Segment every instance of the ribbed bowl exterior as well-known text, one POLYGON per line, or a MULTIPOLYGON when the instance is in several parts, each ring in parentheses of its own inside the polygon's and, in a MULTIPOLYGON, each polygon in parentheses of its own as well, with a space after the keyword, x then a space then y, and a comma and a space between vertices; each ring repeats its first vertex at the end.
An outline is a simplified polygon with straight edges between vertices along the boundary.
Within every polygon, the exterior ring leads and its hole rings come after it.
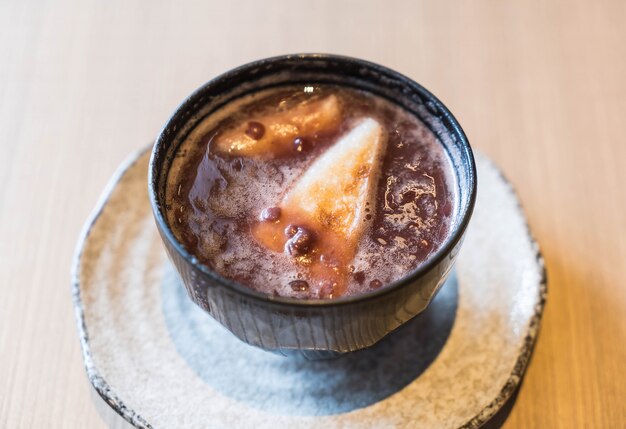
POLYGON ((168 241, 164 240, 169 257, 180 274, 186 289, 192 300, 241 340, 254 346, 285 355, 299 354, 312 359, 329 357, 362 349, 373 345, 385 336, 424 310, 446 278, 452 267, 461 242, 457 243, 455 250, 433 267, 430 271, 404 286, 378 298, 333 305, 291 306, 271 299, 261 300, 244 295, 220 284, 202 272, 180 255, 168 241))
POLYGON ((187 291, 192 300, 240 339, 248 344, 285 355, 300 355, 312 359, 331 357, 369 347, 425 309, 450 272, 462 243, 464 232, 472 212, 476 193, 475 165, 469 144, 459 125, 442 103, 422 87, 406 77, 383 67, 356 59, 326 55, 292 55, 264 60, 238 68, 207 83, 189 97, 174 113, 158 137, 151 158, 149 183, 150 197, 157 225, 169 256, 181 276, 187 291), (178 146, 193 127, 206 116, 231 100, 250 92, 274 86, 295 83, 332 83, 364 89, 390 99, 416 114, 436 132, 448 151, 456 170, 459 189, 456 218, 451 236, 429 261, 402 280, 377 292, 345 300, 308 302, 265 296, 229 281, 197 262, 174 237, 165 220, 164 209, 164 191, 169 166, 178 146))

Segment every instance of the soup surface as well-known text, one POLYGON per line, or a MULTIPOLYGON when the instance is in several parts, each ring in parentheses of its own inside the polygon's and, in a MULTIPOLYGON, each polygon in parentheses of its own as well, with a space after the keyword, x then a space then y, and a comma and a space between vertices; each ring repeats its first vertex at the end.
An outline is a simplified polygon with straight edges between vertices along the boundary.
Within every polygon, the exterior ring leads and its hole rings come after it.
POLYGON ((413 271, 438 249, 448 236, 456 202, 456 183, 450 160, 443 146, 424 123, 407 111, 387 100, 369 93, 336 86, 290 86, 257 92, 232 102, 206 117, 191 131, 179 148, 168 174, 166 194, 166 216, 175 236, 200 261, 224 277, 266 294, 306 299, 327 299, 363 293, 381 288, 413 271))

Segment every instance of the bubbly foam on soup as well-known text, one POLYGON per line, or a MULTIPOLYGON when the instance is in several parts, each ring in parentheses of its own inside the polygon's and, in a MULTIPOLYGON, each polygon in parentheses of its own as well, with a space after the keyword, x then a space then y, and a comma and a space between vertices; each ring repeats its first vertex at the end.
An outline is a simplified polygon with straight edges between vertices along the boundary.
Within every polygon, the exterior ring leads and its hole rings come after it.
MULTIPOLYGON (((230 103, 201 121, 180 146, 170 169, 166 194, 166 215, 173 232, 191 254, 223 276, 264 293, 299 298, 331 298, 362 293, 380 288, 407 275, 431 256, 448 237, 456 200, 456 185, 451 163, 442 145, 424 123, 398 106, 382 98, 365 92, 334 86, 277 88, 252 94, 230 103), (369 160, 368 168, 352 172, 362 181, 370 180, 371 197, 347 199, 357 205, 362 216, 351 216, 363 224, 358 228, 332 229, 331 224, 338 219, 333 212, 329 222, 315 222, 315 216, 302 217, 303 210, 292 210, 288 204, 294 189, 305 189, 300 179, 315 182, 315 174, 326 176, 341 184, 341 162, 324 171, 326 161, 316 163, 317 159, 333 161, 332 155, 350 138, 359 138, 358 130, 369 125, 384 138, 379 158, 369 160), (291 247, 299 227, 313 238, 300 249, 291 247)), ((337 192, 337 199, 355 192, 351 186, 337 192)), ((326 195, 326 205, 335 201, 326 195)))

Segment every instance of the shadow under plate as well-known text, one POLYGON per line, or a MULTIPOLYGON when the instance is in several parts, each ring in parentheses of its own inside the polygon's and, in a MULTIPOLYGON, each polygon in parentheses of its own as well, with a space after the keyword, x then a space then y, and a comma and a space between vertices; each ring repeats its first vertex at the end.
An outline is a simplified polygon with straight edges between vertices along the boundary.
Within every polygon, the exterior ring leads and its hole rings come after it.
POLYGON ((194 372, 211 388, 232 399, 267 412, 285 415, 317 416, 343 413, 371 405, 386 398, 411 383, 434 361, 446 342, 455 320, 458 302, 458 283, 455 270, 425 311, 371 348, 329 360, 311 361, 300 358, 287 358, 264 351, 243 343, 189 300, 181 281, 170 266, 161 285, 164 318, 170 336, 177 350, 194 372))

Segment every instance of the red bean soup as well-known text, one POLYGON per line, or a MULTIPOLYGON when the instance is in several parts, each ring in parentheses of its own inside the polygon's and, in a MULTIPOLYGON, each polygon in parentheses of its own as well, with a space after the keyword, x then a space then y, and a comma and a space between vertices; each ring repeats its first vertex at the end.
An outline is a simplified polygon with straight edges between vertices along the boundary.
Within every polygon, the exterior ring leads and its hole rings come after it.
POLYGON ((281 87, 254 93, 229 103, 205 118, 192 130, 178 149, 167 178, 166 213, 168 222, 176 238, 201 262, 224 277, 266 294, 304 299, 330 299, 361 294, 381 288, 407 275, 427 260, 448 237, 457 198, 457 185, 451 162, 443 146, 432 131, 414 115, 390 101, 364 91, 329 85, 281 87))

